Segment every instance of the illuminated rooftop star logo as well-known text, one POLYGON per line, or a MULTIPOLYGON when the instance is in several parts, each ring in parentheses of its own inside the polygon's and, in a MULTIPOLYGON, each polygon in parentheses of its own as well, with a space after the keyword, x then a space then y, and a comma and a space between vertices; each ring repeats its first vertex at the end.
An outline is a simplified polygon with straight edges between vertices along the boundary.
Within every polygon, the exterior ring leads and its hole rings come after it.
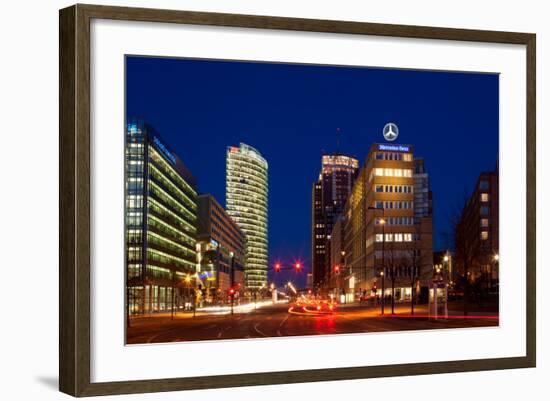
POLYGON ((384 138, 388 141, 393 141, 398 137, 399 131, 397 125, 394 123, 390 122, 385 125, 383 129, 383 134, 384 138))

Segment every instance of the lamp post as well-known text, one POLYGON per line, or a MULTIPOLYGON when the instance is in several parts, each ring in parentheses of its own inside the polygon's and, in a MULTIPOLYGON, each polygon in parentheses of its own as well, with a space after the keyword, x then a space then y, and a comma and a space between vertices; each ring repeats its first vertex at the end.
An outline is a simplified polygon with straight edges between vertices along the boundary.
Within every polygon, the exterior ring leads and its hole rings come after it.
MULTIPOLYGON (((191 277, 188 272, 184 279, 186 286, 186 304, 188 300, 189 302, 190 293, 190 289, 191 277)), ((184 305, 184 310, 186 309, 186 305, 184 305)))
POLYGON ((495 265, 499 263, 499 254, 497 253, 496 252, 493 256, 493 263, 491 263, 490 280, 490 287, 492 291, 493 289, 493 270, 495 265))
MULTIPOLYGON (((341 250, 340 255, 341 253, 341 268, 345 273, 345 250, 341 250)), ((343 289, 342 289, 344 293, 344 301, 346 302, 347 295, 346 284, 346 276, 344 276, 344 280, 343 289)), ((348 284, 347 288, 349 288, 349 282, 348 280, 348 284)), ((337 279, 340 280, 339 276, 337 279)))
POLYGON ((380 273, 381 278, 382 282, 382 286, 381 293, 382 291, 381 302, 381 315, 384 315, 384 310, 385 302, 384 298, 385 286, 385 276, 384 271, 383 269, 380 273))
POLYGON ((453 286, 453 262, 451 253, 447 250, 446 253, 443 258, 443 263, 445 270, 446 277, 445 278, 447 279, 448 285, 453 286))
POLYGON ((381 273, 382 279, 382 284, 381 305, 381 314, 384 315, 385 299, 384 300, 385 284, 384 276, 385 264, 385 212, 383 207, 375 207, 369 206, 368 209, 371 210, 382 210, 382 218, 378 221, 382 226, 382 269, 381 273))

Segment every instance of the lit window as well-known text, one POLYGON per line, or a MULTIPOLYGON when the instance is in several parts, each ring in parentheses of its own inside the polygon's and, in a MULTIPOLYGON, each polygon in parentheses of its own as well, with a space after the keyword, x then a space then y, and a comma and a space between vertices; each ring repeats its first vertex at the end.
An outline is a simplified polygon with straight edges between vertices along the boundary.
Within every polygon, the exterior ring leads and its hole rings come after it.
POLYGON ((485 228, 489 226, 489 220, 486 218, 482 218, 480 223, 481 227, 484 227, 485 228))
POLYGON ((389 233, 387 234, 385 234, 385 241, 388 242, 392 242, 393 240, 393 234, 389 233))
POLYGON ((402 177, 403 175, 403 170, 401 169, 394 169, 394 176, 398 177, 402 177))
POLYGON ((383 176, 384 174, 384 169, 380 168, 375 168, 374 171, 375 176, 383 176))
POLYGON ((410 177, 408 178, 412 177, 412 169, 404 169, 403 172, 404 172, 403 175, 405 177, 410 177))
POLYGON ((408 153, 404 154, 403 155, 403 160, 406 161, 412 161, 412 154, 408 153))
POLYGON ((383 234, 376 234, 375 241, 378 242, 382 242, 383 240, 383 234))
POLYGON ((395 237, 395 242, 403 242, 403 234, 399 233, 396 233, 394 239, 395 237))
POLYGON ((404 235, 403 233, 404 241, 407 242, 412 242, 412 234, 410 233, 405 233, 404 235))
POLYGON ((481 231, 480 236, 481 240, 487 240, 488 238, 488 231, 481 231))
POLYGON ((481 197, 481 202, 488 202, 489 200, 489 194, 487 193, 481 193, 480 199, 481 197))
POLYGON ((385 170, 384 168, 384 175, 389 177, 393 176, 394 170, 390 168, 386 168, 385 170))

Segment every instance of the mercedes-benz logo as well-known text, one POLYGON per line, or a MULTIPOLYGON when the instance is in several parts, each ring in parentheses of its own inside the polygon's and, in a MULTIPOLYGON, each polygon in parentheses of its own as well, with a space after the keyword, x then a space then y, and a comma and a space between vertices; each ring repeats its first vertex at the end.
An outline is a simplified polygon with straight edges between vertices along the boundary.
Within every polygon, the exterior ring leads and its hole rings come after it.
POLYGON ((383 134, 384 138, 388 141, 393 141, 398 137, 399 131, 398 126, 394 123, 390 122, 385 125, 383 129, 383 134))

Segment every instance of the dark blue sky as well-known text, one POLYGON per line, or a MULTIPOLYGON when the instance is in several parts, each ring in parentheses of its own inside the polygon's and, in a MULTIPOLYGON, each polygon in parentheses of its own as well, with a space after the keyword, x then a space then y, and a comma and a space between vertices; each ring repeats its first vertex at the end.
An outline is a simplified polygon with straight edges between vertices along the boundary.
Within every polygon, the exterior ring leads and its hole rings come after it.
POLYGON ((319 172, 322 153, 336 151, 336 129, 341 128, 340 152, 358 157, 362 165, 372 142, 384 142, 381 132, 385 122, 394 121, 400 128, 398 143, 414 144, 415 157, 424 157, 430 177, 434 201, 434 249, 449 247, 448 234, 450 217, 466 192, 470 192, 480 172, 494 169, 498 155, 498 75, 308 65, 138 57, 127 57, 127 116, 142 118, 154 127, 186 164, 197 179, 200 192, 210 192, 225 206, 225 152, 227 146, 244 142, 257 148, 269 162, 269 260, 291 261, 301 259, 309 270, 310 252, 311 187, 319 172))

